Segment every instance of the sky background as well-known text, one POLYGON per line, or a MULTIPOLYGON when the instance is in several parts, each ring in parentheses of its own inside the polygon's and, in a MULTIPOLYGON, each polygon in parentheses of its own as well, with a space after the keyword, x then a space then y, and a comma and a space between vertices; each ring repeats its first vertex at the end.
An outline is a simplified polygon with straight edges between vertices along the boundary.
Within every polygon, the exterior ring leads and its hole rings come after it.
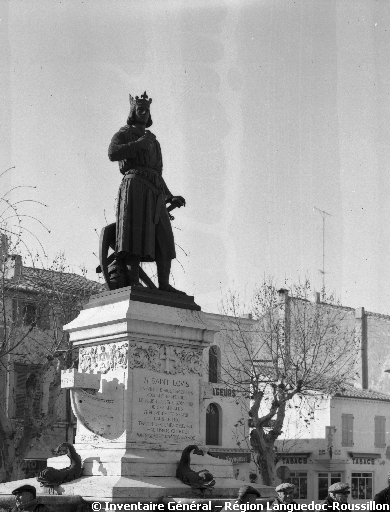
MULTIPOLYGON (((13 190, 13 200, 29 198, 48 204, 46 208, 30 202, 23 204, 23 214, 36 216, 51 230, 50 234, 31 220, 28 226, 39 238, 51 258, 62 249, 74 272, 84 263, 90 279, 97 279, 98 234, 104 225, 115 221, 115 201, 121 178, 117 164, 109 161, 106 153, 112 136, 125 123, 129 109, 128 94, 141 95, 145 89, 152 99, 152 129, 162 146, 165 179, 173 194, 185 196, 188 205, 175 212, 174 228, 178 260, 173 267, 174 285, 192 295, 204 311, 218 312, 221 299, 230 288, 248 297, 265 276, 272 276, 281 285, 310 277, 316 290, 322 287, 322 217, 314 207, 328 212, 325 227, 325 279, 327 291, 334 291, 344 305, 390 314, 390 174, 390 3, 384 0, 212 0, 184 2, 161 0, 0 0, 1 132, 1 170, 16 166, 0 180, 3 189, 32 184, 38 188, 13 190)), ((32 236, 27 242, 34 247, 32 236)))

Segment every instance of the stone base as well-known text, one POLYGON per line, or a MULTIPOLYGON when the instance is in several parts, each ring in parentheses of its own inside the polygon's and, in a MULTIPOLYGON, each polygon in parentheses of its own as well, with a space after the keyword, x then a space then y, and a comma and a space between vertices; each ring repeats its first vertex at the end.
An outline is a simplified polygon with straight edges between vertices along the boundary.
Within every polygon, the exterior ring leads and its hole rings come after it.
MULTIPOLYGON (((53 496, 47 488, 41 487, 35 478, 16 481, 0 484, 0 504, 13 501, 12 490, 24 484, 34 485, 37 489, 37 497, 41 502, 50 503, 56 500, 60 503, 65 502, 67 497, 69 502, 76 501, 76 497, 80 496, 82 500, 90 503, 96 501, 101 503, 108 502, 124 503, 147 502, 155 502, 162 497, 170 497, 176 499, 202 499, 202 493, 184 484, 175 477, 146 477, 138 478, 107 476, 86 476, 73 481, 60 485, 57 491, 61 495, 53 496)), ((217 482, 212 491, 205 491, 204 500, 231 500, 237 498, 239 488, 243 485, 251 485, 259 490, 262 499, 268 501, 276 497, 276 493, 272 487, 256 485, 231 478, 227 478, 217 482)))
POLYGON ((200 311, 201 309, 194 301, 194 297, 175 293, 165 292, 158 289, 152 289, 144 287, 131 287, 131 286, 101 293, 92 296, 90 301, 84 309, 100 306, 106 303, 109 304, 124 300, 124 298, 128 298, 132 301, 138 302, 142 302, 150 304, 154 304, 190 310, 200 311))
MULTIPOLYGON (((137 480, 147 478, 171 478, 180 483, 176 478, 176 472, 181 455, 181 451, 165 449, 156 449, 151 446, 147 449, 141 448, 115 449, 111 448, 93 447, 84 448, 76 443, 75 448, 83 463, 83 477, 123 477, 137 480)), ((204 456, 192 454, 190 466, 192 470, 197 472, 207 468, 220 486, 225 487, 224 480, 234 480, 232 462, 205 454, 204 456)), ((61 469, 69 466, 69 458, 65 456, 59 456, 48 459, 47 466, 57 469, 61 469)))
MULTIPOLYGON (((75 446, 83 461, 84 476, 71 482, 60 485, 56 491, 59 495, 54 497, 47 488, 41 487, 35 478, 0 484, 0 505, 7 495, 12 502, 12 490, 26 483, 33 485, 37 488, 37 495, 43 503, 55 499, 62 503, 67 496, 71 503, 77 495, 84 501, 90 503, 96 501, 101 503, 110 502, 120 503, 155 502, 160 498, 164 498, 196 500, 230 500, 237 499, 239 488, 244 485, 251 485, 259 490, 262 498, 266 501, 272 500, 277 496, 274 488, 241 481, 233 478, 233 467, 231 462, 206 455, 191 455, 191 469, 198 471, 206 468, 212 473, 216 481, 214 488, 210 491, 206 490, 204 496, 200 490, 195 489, 183 484, 175 475, 180 453, 151 450, 140 450, 137 454, 132 450, 127 450, 119 459, 114 450, 83 450, 75 446)), ((63 468, 70 464, 67 455, 48 459, 48 467, 63 468)))

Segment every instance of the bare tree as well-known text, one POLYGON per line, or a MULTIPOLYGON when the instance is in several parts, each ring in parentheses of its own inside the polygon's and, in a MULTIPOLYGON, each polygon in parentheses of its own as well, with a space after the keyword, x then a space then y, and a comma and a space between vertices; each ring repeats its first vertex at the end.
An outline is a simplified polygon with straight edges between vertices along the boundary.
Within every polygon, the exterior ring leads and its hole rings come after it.
POLYGON ((32 239, 39 242, 27 222, 27 218, 44 226, 34 217, 21 213, 20 207, 31 200, 13 198, 12 189, 0 197, 0 481, 8 481, 23 477, 23 462, 35 441, 53 431, 58 421, 71 423, 71 414, 66 392, 61 391, 60 381, 61 369, 69 367, 77 356, 70 345, 68 335, 62 329, 63 325, 75 318, 91 294, 102 290, 102 285, 70 272, 62 253, 49 264, 43 248, 35 254, 31 253, 32 239), (29 264, 23 266, 22 253, 29 264))
POLYGON ((355 379, 358 353, 358 344, 353 323, 349 319, 348 310, 336 302, 333 296, 322 295, 322 303, 313 302, 313 292, 309 282, 278 291, 272 280, 264 281, 256 293, 251 307, 253 320, 250 328, 247 320, 243 321, 243 306, 237 296, 231 294, 224 306, 226 322, 223 329, 224 343, 224 355, 222 369, 223 381, 238 390, 239 399, 248 416, 240 419, 237 423, 249 445, 255 452, 255 460, 264 484, 271 485, 275 482, 275 468, 277 461, 275 442, 281 435, 285 426, 287 407, 298 407, 298 417, 303 422, 309 422, 313 417, 316 401, 341 390, 355 379), (296 406, 297 402, 306 403, 305 407, 296 406))
POLYGON ((60 386, 61 369, 68 368, 77 357, 70 344, 68 334, 61 328, 76 317, 91 294, 101 290, 101 285, 89 281, 82 276, 66 272, 64 257, 60 255, 49 268, 23 267, 21 275, 1 279, 0 284, 1 301, 0 308, 4 326, 1 347, 0 359, 5 383, 4 390, 8 389, 8 400, 4 400, 5 407, 0 409, 0 454, 3 463, 0 470, 0 480, 7 481, 22 477, 23 462, 34 440, 38 439, 53 428, 60 419, 70 421, 70 410, 65 395, 60 386), (9 379, 15 374, 15 365, 21 366, 25 375, 25 390, 16 390, 16 382, 9 379))

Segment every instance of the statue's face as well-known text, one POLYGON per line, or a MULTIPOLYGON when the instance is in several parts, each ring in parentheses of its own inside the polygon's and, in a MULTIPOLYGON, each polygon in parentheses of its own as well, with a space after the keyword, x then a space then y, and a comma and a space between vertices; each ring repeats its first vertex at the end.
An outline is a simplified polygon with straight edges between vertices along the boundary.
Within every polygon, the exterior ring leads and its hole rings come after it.
POLYGON ((139 124, 146 125, 147 122, 150 116, 150 111, 148 107, 143 105, 137 105, 135 111, 135 118, 137 123, 139 124))

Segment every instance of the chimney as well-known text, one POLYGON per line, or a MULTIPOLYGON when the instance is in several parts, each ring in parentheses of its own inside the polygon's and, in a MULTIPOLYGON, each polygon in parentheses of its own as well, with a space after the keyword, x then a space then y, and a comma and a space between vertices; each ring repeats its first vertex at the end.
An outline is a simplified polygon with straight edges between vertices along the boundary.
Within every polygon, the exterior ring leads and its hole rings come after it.
POLYGON ((7 237, 3 232, 0 236, 0 263, 6 262, 5 261, 8 255, 8 239, 7 237))
POLYGON ((278 290, 279 298, 279 311, 280 327, 279 334, 281 342, 285 350, 286 364, 288 364, 290 353, 290 302, 289 291, 282 288, 278 290))
POLYGON ((6 279, 16 279, 20 277, 22 273, 23 264, 21 255, 9 255, 7 260, 6 265, 5 275, 6 279))
POLYGON ((367 318, 365 313, 364 306, 359 308, 355 309, 355 318, 356 334, 360 337, 361 343, 361 374, 362 382, 361 380, 362 389, 368 389, 368 347, 367 324, 367 318))
POLYGON ((313 294, 313 299, 312 297, 313 302, 319 304, 321 302, 320 297, 320 292, 314 291, 313 294))

